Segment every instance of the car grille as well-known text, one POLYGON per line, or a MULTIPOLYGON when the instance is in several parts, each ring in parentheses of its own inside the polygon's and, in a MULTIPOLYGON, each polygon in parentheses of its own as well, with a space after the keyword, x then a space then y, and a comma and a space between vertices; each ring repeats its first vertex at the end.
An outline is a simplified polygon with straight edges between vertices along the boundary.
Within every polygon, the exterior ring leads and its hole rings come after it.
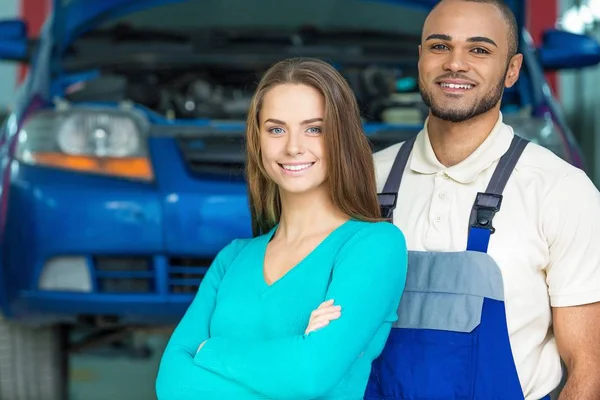
POLYGON ((213 259, 195 258, 189 258, 178 257, 168 259, 168 278, 169 292, 174 294, 193 293, 197 291, 199 286, 213 259))
POLYGON ((93 261, 97 292, 109 294, 143 294, 165 292, 173 294, 195 294, 212 261, 212 258, 179 257, 165 257, 161 256, 149 257, 141 257, 131 256, 129 257, 94 257, 93 261))
POLYGON ((152 258, 148 257, 96 257, 94 260, 97 291, 104 293, 147 293, 154 292, 156 288, 155 272, 153 267, 152 258))
POLYGON ((180 151, 187 168, 192 175, 204 177, 213 177, 231 179, 244 179, 245 151, 245 143, 244 136, 239 133, 219 133, 217 134, 204 134, 200 136, 181 136, 176 139, 180 151))
MULTIPOLYGON (((178 146, 188 170, 192 175, 205 178, 212 177, 230 179, 243 179, 245 162, 245 137, 239 133, 215 133, 190 136, 186 135, 177 137, 178 146)), ((383 130, 375 134, 367 136, 372 150, 376 152, 413 137, 418 133, 418 129, 405 129, 401 131, 395 130, 387 131, 383 130)))

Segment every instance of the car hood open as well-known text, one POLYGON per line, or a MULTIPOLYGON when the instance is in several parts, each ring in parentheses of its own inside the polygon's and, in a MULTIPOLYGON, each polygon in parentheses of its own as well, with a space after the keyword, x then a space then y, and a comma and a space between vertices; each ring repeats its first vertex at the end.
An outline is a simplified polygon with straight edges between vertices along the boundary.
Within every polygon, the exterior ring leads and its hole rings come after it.
MULTIPOLYGON (((53 39, 64 49, 82 34, 109 20, 134 12, 166 4, 197 0, 104 0, 100 1, 80 0, 53 0, 53 17, 50 21, 53 39)), ((432 8, 439 0, 367 0, 371 1, 381 1, 398 5, 428 9, 432 8)), ((524 5, 524 0, 510 0, 506 2, 513 8, 518 19, 522 20, 524 5)))

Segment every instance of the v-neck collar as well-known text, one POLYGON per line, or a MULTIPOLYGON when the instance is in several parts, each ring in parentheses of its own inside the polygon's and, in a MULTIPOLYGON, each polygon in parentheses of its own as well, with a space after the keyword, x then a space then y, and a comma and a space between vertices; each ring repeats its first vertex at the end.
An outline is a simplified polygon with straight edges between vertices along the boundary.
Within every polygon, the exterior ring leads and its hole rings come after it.
POLYGON ((277 224, 267 233, 262 236, 257 244, 258 246, 258 254, 255 273, 254 274, 256 283, 260 293, 264 295, 273 288, 279 285, 283 281, 287 280, 289 276, 299 269, 302 265, 316 253, 333 237, 340 231, 351 223, 354 219, 349 219, 333 230, 320 242, 303 258, 282 276, 278 279, 270 284, 266 282, 264 274, 264 268, 267 248, 269 243, 272 239, 279 225, 277 224))

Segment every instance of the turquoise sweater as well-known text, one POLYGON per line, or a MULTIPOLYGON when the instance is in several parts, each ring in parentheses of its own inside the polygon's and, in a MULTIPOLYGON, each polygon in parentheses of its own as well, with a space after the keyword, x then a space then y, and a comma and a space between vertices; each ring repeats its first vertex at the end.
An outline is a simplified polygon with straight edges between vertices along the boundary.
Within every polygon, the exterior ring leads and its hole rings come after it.
POLYGON ((379 355, 388 337, 392 324, 397 318, 397 307, 404 289, 407 265, 407 251, 404 236, 398 228, 388 222, 370 223, 350 220, 335 230, 302 261, 283 277, 270 286, 264 281, 263 261, 267 245, 275 230, 253 239, 235 240, 220 252, 201 283, 197 295, 172 335, 163 355, 156 382, 158 400, 335 399, 353 400, 362 399, 370 372, 372 360, 379 355), (341 306, 341 317, 327 326, 308 335, 304 334, 311 312, 328 298, 341 306), (206 345, 197 353, 198 346, 207 339, 206 345))

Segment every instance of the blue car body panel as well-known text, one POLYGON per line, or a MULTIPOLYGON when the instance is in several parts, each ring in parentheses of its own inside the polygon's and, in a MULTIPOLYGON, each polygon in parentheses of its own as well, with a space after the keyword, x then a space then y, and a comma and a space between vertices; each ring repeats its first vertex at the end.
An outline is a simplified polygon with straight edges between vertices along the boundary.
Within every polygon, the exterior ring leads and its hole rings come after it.
MULTIPOLYGON (((116 316, 124 323, 174 323, 180 318, 194 295, 194 290, 180 291, 184 287, 197 287, 204 272, 217 252, 233 239, 251 236, 250 219, 245 183, 240 180, 223 180, 194 176, 185 164, 175 138, 157 135, 149 138, 150 159, 155 176, 153 182, 140 182, 22 164, 14 159, 14 147, 24 120, 41 109, 54 107, 52 99, 63 94, 66 87, 94 75, 96 71, 66 75, 61 71, 57 53, 51 51, 54 45, 61 49, 101 18, 115 17, 139 9, 182 0, 109 0, 97 1, 81 0, 63 1, 55 0, 53 12, 43 30, 39 48, 31 64, 30 72, 20 90, 15 109, 0 131, 0 218, 2 223, 0 247, 0 305, 4 316, 24 322, 65 321, 84 315, 116 316), (92 292, 52 292, 38 289, 42 266, 53 256, 86 256, 92 280, 92 292), (106 271, 99 267, 103 258, 121 258, 145 264, 139 271, 106 271), (123 280, 140 280, 144 293, 116 293, 103 291, 104 286, 123 280)), ((543 75, 526 72, 517 89, 535 109, 550 108, 568 141, 572 136, 548 92, 543 75)), ((171 121, 145 108, 138 107, 155 130, 186 126, 206 127, 218 132, 243 131, 243 123, 225 123, 208 120, 171 121)), ((395 1, 395 2, 430 8, 435 0, 395 1)), ((365 124, 367 135, 388 127, 384 124, 365 124)), ((118 107, 114 104, 87 104, 86 107, 118 107)), ((576 145, 572 143, 572 159, 579 157, 576 145)), ((421 126, 403 126, 408 130, 418 130, 421 126)), ((527 63, 537 63, 530 54, 527 63)), ((516 11, 523 3, 515 1, 516 11)))
POLYGON ((54 0, 52 5, 53 15, 51 22, 51 33, 56 43, 60 43, 63 46, 71 42, 78 36, 85 31, 94 27, 96 21, 114 18, 129 13, 169 3, 173 3, 186 0, 107 0, 97 1, 75 0, 66 1, 62 0, 54 0))

